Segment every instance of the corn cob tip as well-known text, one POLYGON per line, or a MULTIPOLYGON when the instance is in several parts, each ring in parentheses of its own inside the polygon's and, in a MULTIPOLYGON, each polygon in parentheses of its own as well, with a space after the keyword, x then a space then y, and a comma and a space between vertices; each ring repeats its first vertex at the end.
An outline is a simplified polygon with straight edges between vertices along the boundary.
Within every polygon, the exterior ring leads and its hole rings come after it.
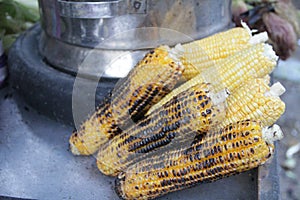
POLYGON ((267 57, 270 61, 275 62, 277 62, 278 58, 278 57, 273 49, 273 48, 272 46, 268 44, 264 44, 264 51, 263 55, 267 57))
POLYGON ((168 51, 169 55, 170 58, 177 62, 179 62, 182 60, 179 58, 183 57, 185 50, 181 44, 180 43, 178 44, 173 48, 172 48, 168 51))
POLYGON ((268 36, 267 32, 261 32, 263 33, 259 33, 251 37, 249 41, 249 44, 254 45, 259 43, 263 43, 267 41, 268 40, 268 36))
POLYGON ((226 89, 223 90, 217 93, 211 93, 208 95, 211 99, 214 105, 218 105, 224 102, 225 102, 226 99, 229 95, 230 94, 228 90, 226 89))
POLYGON ((70 149, 73 155, 81 155, 81 154, 74 144, 72 143, 70 143, 70 149))
POLYGON ((279 125, 275 124, 273 126, 264 128, 262 131, 262 136, 265 141, 271 144, 275 141, 280 140, 284 137, 284 135, 279 125))
POLYGON ((241 24, 243 28, 247 30, 247 31, 250 36, 249 44, 254 45, 259 43, 263 43, 267 41, 269 38, 267 32, 265 32, 259 33, 253 36, 252 33, 254 33, 258 31, 256 30, 251 30, 247 24, 245 22, 241 21, 241 24))
POLYGON ((252 32, 254 31, 250 29, 246 22, 245 22, 241 20, 241 24, 243 28, 247 31, 250 36, 252 36, 252 32))
POLYGON ((280 82, 277 82, 271 86, 269 91, 266 92, 264 96, 276 97, 280 97, 281 95, 285 93, 286 89, 285 88, 280 82))
MULTIPOLYGON (((70 149, 72 153, 72 154, 77 155, 81 155, 80 151, 78 149, 74 143, 73 144, 72 140, 77 134, 76 135, 77 131, 75 129, 72 134, 72 135, 69 140, 70 149)), ((75 141, 77 141, 76 139, 75 141)))

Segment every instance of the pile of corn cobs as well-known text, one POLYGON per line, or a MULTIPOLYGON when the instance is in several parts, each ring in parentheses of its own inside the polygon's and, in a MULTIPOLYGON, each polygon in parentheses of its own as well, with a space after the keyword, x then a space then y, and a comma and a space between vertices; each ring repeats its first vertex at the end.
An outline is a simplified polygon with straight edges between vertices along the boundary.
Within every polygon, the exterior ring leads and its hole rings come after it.
POLYGON ((70 138, 71 151, 76 155, 90 155, 97 152, 97 165, 100 171, 106 175, 117 176, 115 189, 119 196, 124 199, 151 199, 170 192, 190 187, 198 183, 212 181, 248 170, 263 164, 271 157, 274 151, 274 141, 281 139, 283 135, 278 125, 274 125, 275 121, 282 115, 285 109, 285 105, 279 97, 286 89, 279 83, 269 86, 269 75, 276 65, 277 57, 271 46, 265 43, 268 38, 267 33, 261 33, 253 36, 249 28, 245 26, 241 28, 234 28, 197 41, 182 45, 178 45, 173 48, 161 46, 148 53, 115 88, 97 109, 70 138))

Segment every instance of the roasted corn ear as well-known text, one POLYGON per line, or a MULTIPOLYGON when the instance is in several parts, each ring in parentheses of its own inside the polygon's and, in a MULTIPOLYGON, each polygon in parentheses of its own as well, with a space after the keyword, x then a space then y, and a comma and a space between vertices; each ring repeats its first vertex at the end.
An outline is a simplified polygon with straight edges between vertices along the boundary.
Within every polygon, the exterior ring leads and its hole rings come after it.
POLYGON ((224 91, 220 93, 216 94, 210 91, 210 84, 202 83, 194 86, 172 98, 172 99, 163 106, 156 110, 144 119, 132 126, 121 134, 115 137, 109 142, 102 146, 99 151, 97 157, 97 164, 100 171, 107 175, 115 175, 119 172, 126 169, 131 164, 141 159, 145 156, 149 156, 152 151, 156 153, 166 147, 167 148, 177 147, 184 145, 190 145, 196 134, 206 132, 211 128, 219 124, 224 116, 224 102, 228 94, 224 91))
POLYGON ((236 123, 230 124, 218 131, 207 133, 204 139, 197 142, 190 147, 183 149, 175 150, 143 160, 131 166, 119 175, 116 181, 116 193, 123 199, 152 199, 170 192, 191 187, 199 183, 210 182, 249 170, 263 164, 270 158, 274 151, 274 147, 273 142, 284 137, 278 125, 269 128, 263 128, 260 123, 254 120, 244 120, 236 123))
POLYGON ((69 141, 72 153, 76 155, 89 155, 95 153, 99 148, 103 144, 115 136, 121 133, 123 129, 143 116, 151 106, 156 103, 165 95, 172 90, 175 85, 182 75, 184 68, 178 57, 182 54, 181 49, 174 48, 172 49, 166 46, 161 46, 150 52, 136 65, 124 79, 117 84, 108 99, 106 99, 102 105, 97 108, 95 113, 87 120, 83 123, 79 130, 75 131, 71 136, 69 141))
POLYGON ((148 114, 152 112, 159 107, 160 107, 167 102, 174 96, 192 86, 200 82, 207 82, 212 83, 213 91, 216 92, 226 89, 231 93, 232 93, 241 85, 246 82, 255 78, 262 78, 271 73, 275 66, 278 58, 270 45, 262 43, 259 43, 237 52, 233 55, 224 59, 217 63, 214 71, 209 69, 202 72, 197 76, 178 87, 161 99, 158 103, 151 107, 147 113, 148 114))

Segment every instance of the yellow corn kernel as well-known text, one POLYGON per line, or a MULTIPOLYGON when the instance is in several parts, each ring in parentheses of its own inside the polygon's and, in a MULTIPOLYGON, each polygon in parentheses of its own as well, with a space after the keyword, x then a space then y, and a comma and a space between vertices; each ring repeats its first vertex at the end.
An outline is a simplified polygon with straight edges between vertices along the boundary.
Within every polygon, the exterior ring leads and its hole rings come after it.
POLYGON ((206 132, 212 127, 220 123, 224 116, 224 104, 222 104, 226 98, 226 93, 224 92, 222 97, 220 97, 209 90, 209 85, 204 83, 200 83, 179 94, 167 103, 136 124, 132 126, 121 134, 115 137, 109 142, 102 146, 99 150, 97 157, 97 165, 101 172, 107 175, 114 175, 123 170, 131 164, 149 155, 162 151, 166 148, 178 148, 182 145, 189 145, 198 132, 206 132))
POLYGON ((124 128, 125 128, 142 117, 152 105, 156 103, 165 95, 170 92, 181 77, 184 68, 178 58, 181 52, 175 48, 171 49, 166 46, 161 46, 147 54, 129 73, 123 80, 116 85, 112 93, 106 101, 102 105, 97 108, 96 112, 83 123, 79 130, 75 131, 71 136, 69 141, 72 153, 76 155, 89 155, 95 153, 100 146, 116 135, 120 134, 124 128))
POLYGON ((266 33, 262 33, 252 36, 251 30, 244 24, 244 28, 239 27, 230 29, 226 31, 218 33, 208 37, 188 43, 183 45, 184 52, 182 62, 185 66, 185 70, 183 76, 188 80, 194 77, 198 74, 205 70, 209 69, 211 67, 216 66, 217 62, 234 54, 237 52, 249 47, 252 45, 265 42, 269 39, 266 33))
POLYGON ((255 168, 263 164, 270 158, 274 151, 274 147, 273 142, 284 137, 278 125, 271 128, 263 128, 259 122, 252 120, 244 120, 233 124, 230 124, 218 131, 208 133, 204 139, 198 141, 191 146, 183 149, 169 151, 146 159, 132 165, 119 175, 116 181, 116 193, 123 199, 152 199, 165 194, 194 186, 199 183, 206 182, 210 182, 255 168))
POLYGON ((265 79, 260 79, 258 78, 253 80, 249 81, 244 84, 228 97, 226 101, 227 104, 226 109, 226 116, 220 125, 221 127, 234 122, 249 118, 254 119, 261 121, 262 126, 270 126, 275 123, 284 112, 285 110, 285 103, 280 99, 280 95, 284 93, 285 89, 279 82, 270 87, 268 85, 268 81, 265 79))

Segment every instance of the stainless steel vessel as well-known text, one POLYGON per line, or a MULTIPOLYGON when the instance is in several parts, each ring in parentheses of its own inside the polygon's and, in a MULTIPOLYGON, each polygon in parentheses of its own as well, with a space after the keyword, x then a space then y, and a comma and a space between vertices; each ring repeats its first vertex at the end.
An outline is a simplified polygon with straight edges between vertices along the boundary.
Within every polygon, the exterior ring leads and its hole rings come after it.
MULTIPOLYGON (((129 69, 123 70, 124 74, 117 75, 105 73, 110 62, 119 58, 124 60, 121 55, 128 52, 135 51, 135 55, 131 56, 130 63, 135 63, 143 54, 145 49, 152 48, 160 44, 164 44, 173 45, 177 43, 183 43, 194 39, 198 39, 224 29, 228 27, 231 19, 230 8, 231 0, 225 0, 129 0, 92 0, 88 1, 80 0, 39 0, 42 24, 44 32, 41 38, 40 47, 40 51, 50 64, 54 66, 69 72, 77 73, 81 64, 88 55, 90 60, 95 59, 99 62, 92 67, 85 66, 81 74, 94 76, 96 71, 100 69, 104 72, 104 76, 112 77, 124 76, 129 69), (93 49, 93 56, 90 56, 90 49, 93 49)), ((114 69, 114 65, 109 67, 114 69)))

